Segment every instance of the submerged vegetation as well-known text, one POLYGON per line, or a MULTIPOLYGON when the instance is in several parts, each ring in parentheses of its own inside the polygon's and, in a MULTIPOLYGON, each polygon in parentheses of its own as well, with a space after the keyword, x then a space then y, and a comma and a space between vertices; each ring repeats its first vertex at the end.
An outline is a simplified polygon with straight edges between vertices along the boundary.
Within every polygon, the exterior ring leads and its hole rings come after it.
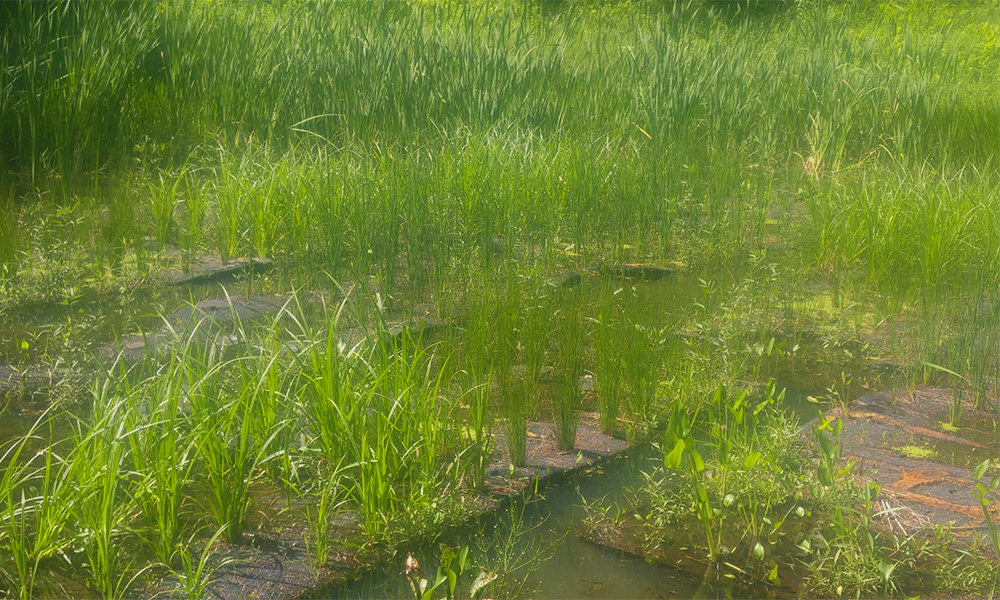
MULTIPOLYGON (((803 439, 799 417, 813 418, 813 404, 785 398, 784 381, 849 419, 851 400, 864 388, 937 384, 955 389, 947 431, 962 429, 970 411, 996 410, 1000 357, 1000 19, 996 2, 669 1, 456 3, 397 0, 386 2, 8 2, 0 10, 0 373, 45 364, 62 382, 44 402, 7 395, 0 441, 0 593, 25 598, 61 592, 119 598, 142 588, 202 597, 235 547, 284 518, 296 522, 317 578, 345 545, 345 513, 358 520, 352 543, 377 558, 432 540, 477 512, 500 454, 513 472, 527 464, 531 422, 549 422, 563 452, 576 452, 580 412, 596 411, 602 432, 658 447, 658 466, 632 500, 650 554, 682 533, 710 594, 721 577, 763 594, 780 588, 789 564, 807 565, 796 592, 838 596, 983 593, 993 588, 998 564, 976 553, 998 542, 986 486, 978 489, 992 536, 962 547, 944 527, 928 540, 881 528, 880 489, 856 476, 839 452, 840 419, 821 415, 803 439), (261 325, 233 315, 231 330, 152 317, 222 291, 216 286, 166 293, 166 283, 207 256, 272 258, 272 274, 231 285, 225 295, 282 294, 283 307, 261 325), (124 339, 145 332, 145 357, 130 356, 124 339), (654 279, 622 265, 665 264, 654 279)), ((439 578, 412 575, 414 596, 474 594, 468 547, 444 545, 439 578)), ((527 590, 527 566, 512 549, 509 565, 489 569, 491 591, 527 590)), ((936 453, 915 443, 899 449, 913 459, 936 453)))

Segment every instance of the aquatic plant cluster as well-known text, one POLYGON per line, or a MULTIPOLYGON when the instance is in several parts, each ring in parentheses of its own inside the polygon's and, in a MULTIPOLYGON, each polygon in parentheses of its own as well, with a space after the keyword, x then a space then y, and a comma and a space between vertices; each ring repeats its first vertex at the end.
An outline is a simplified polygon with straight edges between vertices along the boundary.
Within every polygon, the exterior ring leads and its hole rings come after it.
MULTIPOLYGON (((199 597, 222 564, 215 553, 265 526, 258 515, 280 504, 299 521, 317 573, 343 546, 332 523, 347 512, 357 516, 364 545, 385 550, 409 539, 425 539, 474 512, 500 442, 512 468, 525 466, 529 422, 550 422, 563 451, 574 451, 580 411, 595 411, 603 433, 659 445, 662 463, 635 502, 652 549, 683 527, 709 581, 725 575, 756 591, 778 587, 788 561, 810 565, 802 588, 826 595, 982 592, 996 580, 996 565, 952 546, 945 531, 934 541, 904 539, 873 527, 877 489, 856 482, 840 458, 838 421, 821 417, 813 431, 814 458, 793 441, 798 425, 772 375, 836 364, 821 385, 818 402, 843 405, 877 377, 848 366, 880 360, 902 385, 939 383, 967 393, 976 409, 995 407, 1000 348, 1000 163, 1000 25, 994 0, 955 3, 790 1, 393 2, 8 2, 0 7, 0 366, 46 363, 87 373, 83 387, 69 377, 26 429, 0 439, 0 590, 17 597, 42 595, 57 574, 109 599, 163 578, 190 597, 199 597), (249 293, 286 294, 285 307, 262 327, 236 321, 227 346, 196 322, 171 329, 169 343, 137 360, 101 354, 98 343, 148 329, 149 318, 110 319, 158 294, 175 266, 185 270, 207 255, 273 258, 273 274, 240 284, 249 293), (617 267, 633 263, 664 264, 677 272, 669 285, 627 277, 617 267), (391 330, 390 319, 421 313, 444 325, 437 337, 391 330), (57 322, 32 335, 16 322, 51 309, 57 322)), ((960 427, 966 406, 957 392, 949 426, 960 427)), ((461 576, 467 557, 450 553, 447 567, 461 576)))

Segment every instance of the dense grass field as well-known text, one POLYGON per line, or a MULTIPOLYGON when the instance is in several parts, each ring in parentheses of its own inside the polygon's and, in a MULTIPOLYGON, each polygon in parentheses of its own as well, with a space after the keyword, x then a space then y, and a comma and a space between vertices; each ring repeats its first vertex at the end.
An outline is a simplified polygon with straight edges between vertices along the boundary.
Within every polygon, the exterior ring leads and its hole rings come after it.
MULTIPOLYGON (((668 442, 692 438, 678 423, 718 409, 744 389, 761 408, 760 426, 717 442, 751 454, 791 457, 778 389, 767 385, 776 363, 881 359, 897 368, 901 385, 939 384, 967 390, 976 408, 996 407, 1000 358, 1000 5, 996 0, 863 2, 741 0, 266 2, 5 2, 0 12, 0 364, 66 366, 95 375, 61 393, 28 433, 0 442, 0 591, 27 598, 59 560, 88 574, 90 590, 112 598, 142 587, 150 572, 174 572, 192 598, 199 595, 198 562, 219 538, 237 545, 260 484, 281 488, 297 511, 306 497, 317 567, 330 556, 324 525, 340 509, 358 513, 368 543, 384 548, 426 533, 434 511, 458 519, 462 499, 439 505, 437 498, 482 486, 494 431, 504 430, 514 462, 527 418, 553 419, 565 447, 572 448, 583 373, 593 374, 602 427, 636 441, 663 441, 666 464, 683 469, 703 459, 669 454, 668 442), (107 366, 97 348, 143 327, 128 307, 149 304, 171 273, 205 255, 273 258, 274 273, 253 285, 254 293, 295 294, 281 318, 233 356, 213 352, 192 336, 173 345, 168 359, 107 366), (685 275, 675 301, 620 280, 562 297, 545 284, 552 276, 623 263, 665 264, 685 275), (393 349, 367 342, 333 351, 349 327, 384 328, 386 319, 426 307, 451 327, 444 342, 393 349), (69 413, 87 415, 56 437, 47 425, 69 413), (152 571, 128 559, 140 546, 152 571), (551 367, 554 381, 541 385, 536 373, 551 367)), ((849 536, 827 554, 803 590, 821 595, 957 593, 954 581, 903 590, 875 568, 901 551, 884 540, 857 552, 873 577, 837 578, 849 536)), ((821 382, 831 404, 878 383, 842 372, 821 382)), ((815 511, 836 514, 864 494, 841 477, 815 511)), ((765 493, 826 489, 813 468, 790 459, 799 473, 765 493)), ((694 486, 694 498, 721 502, 727 490, 694 486)), ((748 525, 739 543, 751 549, 763 530, 748 525)), ((969 584, 976 593, 988 588, 993 571, 969 584)), ((709 529, 711 510, 706 500, 697 517, 709 529)), ((704 551, 719 561, 711 530, 704 551)))

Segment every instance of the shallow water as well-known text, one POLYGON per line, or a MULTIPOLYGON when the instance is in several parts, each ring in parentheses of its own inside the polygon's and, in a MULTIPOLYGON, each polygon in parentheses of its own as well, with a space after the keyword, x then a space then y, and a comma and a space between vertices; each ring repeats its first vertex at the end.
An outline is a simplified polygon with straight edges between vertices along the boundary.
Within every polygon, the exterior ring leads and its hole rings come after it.
MULTIPOLYGON (((644 482, 642 472, 653 470, 654 452, 645 448, 585 476, 577 477, 544 493, 543 498, 500 511, 480 532, 466 531, 446 541, 453 544, 474 546, 478 534, 481 549, 471 549, 481 563, 495 561, 502 547, 516 554, 547 548, 550 555, 529 578, 528 587, 533 598, 644 598, 691 597, 700 584, 686 572, 661 564, 649 564, 645 560, 582 540, 582 535, 588 506, 627 506, 626 492, 644 482), (514 540, 512 527, 523 534, 514 540), (509 547, 497 541, 513 539, 509 547)), ((688 274, 679 274, 665 281, 629 281, 636 293, 632 309, 642 316, 644 326, 671 331, 679 325, 700 292, 700 277, 688 274)), ((218 286, 201 286, 187 291, 169 291, 153 300, 132 303, 102 313, 99 307, 80 306, 73 309, 83 314, 93 309, 100 324, 93 333, 98 339, 109 340, 136 328, 162 323, 158 315, 173 311, 189 302, 221 295, 218 286)), ((345 587, 329 591, 328 596, 350 598, 409 598, 413 595, 403 574, 402 556, 396 564, 390 564, 345 587)), ((556 290, 556 294, 576 294, 589 307, 584 316, 592 316, 592 310, 624 283, 613 278, 585 275, 580 286, 572 290, 556 290)), ((808 399, 823 392, 816 381, 797 380, 788 384, 784 405, 805 420, 814 415, 817 405, 808 399)), ((0 442, 25 432, 35 418, 6 414, 0 423, 0 442)), ((58 312, 48 316, 38 315, 24 321, 19 326, 43 332, 68 313, 58 312)), ((0 330, 0 349, 6 345, 13 353, 21 335, 15 326, 0 330)), ((436 567, 437 549, 412 549, 430 573, 436 567)), ((775 374, 782 373, 781 364, 776 364, 775 374)))
MULTIPOLYGON (((488 535, 496 539, 506 539, 511 533, 509 522, 522 520, 525 532, 515 541, 514 552, 552 547, 551 554, 529 578, 530 597, 541 599, 574 598, 662 598, 693 595, 698 585, 687 573, 659 564, 649 564, 643 559, 585 541, 581 538, 587 504, 609 506, 619 503, 624 504, 626 491, 643 481, 642 471, 650 471, 654 466, 654 451, 646 448, 632 453, 587 476, 579 476, 543 493, 543 497, 524 505, 516 504, 497 515, 495 527, 487 527, 488 535)), ((412 597, 400 561, 399 565, 388 565, 349 585, 327 591, 331 597, 364 599, 412 597)), ((436 557, 413 552, 430 573, 436 568, 436 557)), ((449 543, 475 545, 468 534, 448 540, 449 543)))

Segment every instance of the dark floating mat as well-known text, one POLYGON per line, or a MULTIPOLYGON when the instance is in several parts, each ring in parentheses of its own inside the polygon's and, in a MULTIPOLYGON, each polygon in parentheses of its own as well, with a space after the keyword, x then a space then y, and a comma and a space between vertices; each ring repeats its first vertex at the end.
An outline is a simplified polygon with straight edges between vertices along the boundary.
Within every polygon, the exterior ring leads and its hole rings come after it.
POLYGON ((909 392, 870 394, 861 397, 849 407, 846 416, 841 408, 830 409, 826 416, 842 418, 843 458, 848 461, 856 461, 854 476, 878 483, 884 491, 878 502, 887 516, 885 524, 904 536, 937 525, 952 525, 954 531, 986 530, 986 523, 980 502, 974 493, 976 482, 971 471, 980 461, 997 456, 990 441, 996 438, 992 413, 973 409, 969 398, 961 396, 962 412, 960 427, 947 426, 949 410, 956 396, 954 390, 937 388, 919 388, 909 392))
POLYGON ((557 289, 567 289, 576 287, 582 282, 582 276, 581 272, 570 270, 557 275, 546 281, 547 285, 557 289))
POLYGON ((71 372, 65 368, 52 368, 41 366, 30 366, 22 370, 6 364, 0 364, 0 408, 4 401, 18 400, 24 402, 28 402, 46 398, 53 387, 66 380, 71 372))
POLYGON ((425 341, 443 334, 447 330, 449 323, 439 319, 428 317, 423 317, 407 321, 389 324, 383 338, 384 342, 392 344, 400 344, 407 340, 416 341, 421 339, 425 341))
POLYGON ((132 362, 151 356, 169 352, 169 347, 174 336, 171 329, 182 339, 194 331, 201 343, 210 342, 223 348, 231 347, 242 343, 241 333, 235 325, 276 318, 288 299, 280 296, 250 296, 234 295, 227 298, 207 299, 182 308, 166 317, 164 326, 156 332, 142 336, 130 336, 104 346, 104 355, 110 358, 118 356, 119 352, 124 360, 132 362))
POLYGON ((263 274, 269 271, 273 267, 272 259, 258 257, 252 258, 238 258, 225 263, 217 256, 204 256, 199 258, 187 273, 176 274, 169 279, 170 285, 197 285, 230 282, 239 278, 263 274))
POLYGON ((8 392, 16 386, 19 378, 19 372, 7 365, 0 364, 0 399, 6 396, 8 392))
POLYGON ((226 324, 238 321, 247 321, 255 319, 276 317, 288 299, 284 297, 274 296, 248 296, 234 295, 227 298, 205 299, 191 306, 186 306, 166 317, 167 322, 176 327, 196 323, 208 322, 212 324, 226 324))

